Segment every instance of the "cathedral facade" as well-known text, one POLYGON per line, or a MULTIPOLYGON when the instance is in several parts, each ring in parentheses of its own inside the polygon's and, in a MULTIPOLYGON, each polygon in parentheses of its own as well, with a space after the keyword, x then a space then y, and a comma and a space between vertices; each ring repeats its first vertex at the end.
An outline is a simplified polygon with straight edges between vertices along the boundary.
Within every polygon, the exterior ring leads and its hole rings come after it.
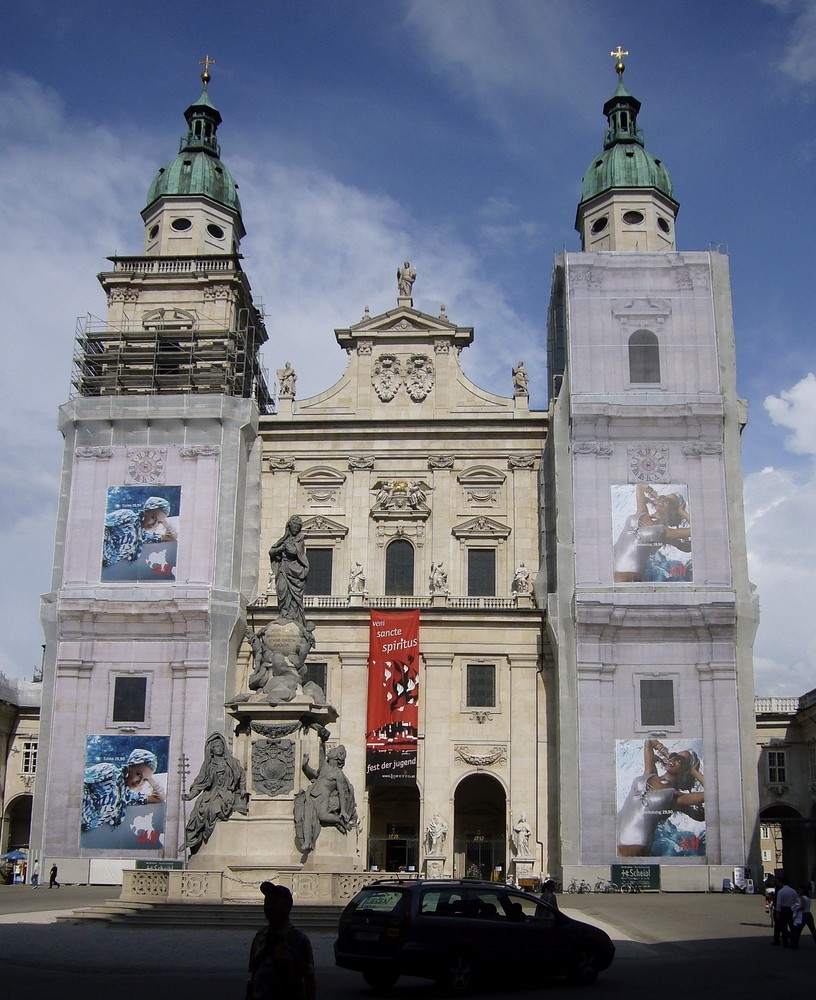
POLYGON ((747 574, 739 449, 745 407, 737 396, 727 256, 675 248, 676 204, 668 172, 645 148, 619 62, 617 91, 607 103, 604 149, 588 169, 576 223, 584 249, 555 258, 548 325, 549 407, 531 412, 525 364, 508 357, 508 396, 480 387, 464 376, 459 357, 479 331, 413 304, 422 279, 407 261, 397 269, 394 300, 333 334, 350 361, 339 382, 302 400, 291 364, 279 370, 274 402, 258 354, 268 336, 240 259, 242 208, 217 143, 220 115, 205 89, 186 112, 188 139, 148 190, 142 255, 116 258, 100 279, 109 304, 106 323, 87 323, 78 336, 72 400, 59 411, 65 447, 52 588, 41 606, 47 642, 40 762, 31 846, 67 878, 117 881, 125 868, 178 864, 225 874, 272 869, 292 881, 298 873, 409 872, 533 882, 543 875, 621 878, 670 889, 707 889, 755 859, 757 801, 754 771, 752 643, 758 612, 747 574), (342 823, 308 845, 293 820, 318 785, 317 754, 344 769, 343 795, 354 800, 342 823), (227 809, 190 856, 190 818, 214 809, 213 781, 241 774, 227 809), (287 547, 303 567, 293 615, 267 555, 287 547), (281 634, 295 615, 304 643, 286 691, 281 634), (382 688, 386 715, 378 718, 371 695, 382 688), (408 749, 392 747, 397 731, 411 733, 408 749), (418 631, 397 641, 409 616, 418 631))

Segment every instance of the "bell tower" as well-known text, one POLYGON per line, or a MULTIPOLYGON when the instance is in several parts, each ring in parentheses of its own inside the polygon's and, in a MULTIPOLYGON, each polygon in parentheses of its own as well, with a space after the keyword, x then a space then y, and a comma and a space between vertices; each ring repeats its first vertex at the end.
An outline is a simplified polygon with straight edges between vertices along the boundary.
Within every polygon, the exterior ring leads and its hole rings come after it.
POLYGON ((671 177, 663 163, 646 150, 637 119, 641 104, 627 89, 623 81, 625 52, 619 47, 609 54, 616 58, 617 88, 603 108, 608 124, 605 133, 603 151, 592 161, 583 178, 581 202, 578 207, 575 226, 580 235, 583 251, 675 251, 675 221, 680 206, 674 199, 671 177))

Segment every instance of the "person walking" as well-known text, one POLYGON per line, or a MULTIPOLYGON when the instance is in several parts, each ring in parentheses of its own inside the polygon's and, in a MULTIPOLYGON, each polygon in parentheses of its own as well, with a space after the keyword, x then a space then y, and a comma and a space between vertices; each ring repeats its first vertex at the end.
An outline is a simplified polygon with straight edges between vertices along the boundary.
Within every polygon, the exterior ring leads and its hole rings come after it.
POLYGON ((246 1000, 315 1000, 316 989, 313 952, 309 937, 291 924, 290 917, 293 901, 292 893, 285 887, 265 880, 260 887, 264 897, 264 912, 268 925, 256 934, 251 944, 246 992, 246 1000))
POLYGON ((60 884, 57 879, 58 877, 58 868, 56 864, 53 864, 50 870, 49 877, 49 888, 55 887, 59 888, 60 884))
POLYGON ((816 944, 816 927, 814 927, 814 919, 811 910, 811 898, 808 890, 804 885, 800 885, 798 889, 800 904, 799 922, 794 924, 791 945, 792 948, 798 948, 799 939, 806 926, 816 944))
POLYGON ((781 943, 783 947, 789 947, 793 929, 793 908, 798 902, 799 898, 795 889, 787 883, 787 879, 783 876, 778 876, 778 886, 775 898, 775 916, 773 945, 777 946, 781 943))
POLYGON ((35 888, 39 887, 39 883, 40 865, 39 860, 35 858, 32 868, 31 883, 32 887, 35 888))

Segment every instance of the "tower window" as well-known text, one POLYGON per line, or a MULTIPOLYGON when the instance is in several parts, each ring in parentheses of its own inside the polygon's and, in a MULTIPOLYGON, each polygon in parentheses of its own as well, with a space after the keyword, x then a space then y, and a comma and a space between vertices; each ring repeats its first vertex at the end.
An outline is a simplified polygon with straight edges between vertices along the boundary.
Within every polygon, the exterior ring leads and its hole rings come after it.
POLYGON ((668 234, 671 229, 670 223, 666 219, 662 217, 658 217, 657 223, 659 228, 665 233, 668 234))
POLYGON ((637 330, 631 336, 628 343, 629 357, 630 383, 650 384, 661 383, 659 343, 657 336, 653 332, 646 330, 637 330))
POLYGON ((674 686, 672 679, 640 679, 640 721, 643 726, 675 726, 674 686))
POLYGON ((114 690, 112 719, 113 723, 124 722, 145 722, 147 687, 147 677, 131 677, 117 676, 114 682, 114 690))
POLYGON ((316 548, 308 547, 306 551, 309 564, 309 571, 306 582, 305 593, 309 595, 328 595, 332 593, 333 548, 316 548))
POLYGON ((593 221, 591 228, 591 234, 597 234, 605 230, 608 224, 608 216, 603 216, 593 221))
POLYGON ((156 225, 152 226, 150 230, 148 235, 151 240, 156 238, 159 232, 159 227, 157 223, 156 225))
POLYGON ((628 225, 638 225, 643 223, 644 219, 643 213, 636 211, 628 211, 623 214, 623 222, 628 225))
POLYGON ((178 232, 183 232, 188 230, 191 228, 192 224, 190 220, 186 218, 176 218, 171 223, 171 228, 178 232))
POLYGON ((399 539, 392 542, 388 547, 386 556, 385 594, 391 596, 411 596, 414 591, 414 548, 408 541, 399 539))
POLYGON ((219 226, 215 224, 211 223, 207 225, 207 231, 210 236, 216 239, 223 239, 225 234, 224 230, 219 226))

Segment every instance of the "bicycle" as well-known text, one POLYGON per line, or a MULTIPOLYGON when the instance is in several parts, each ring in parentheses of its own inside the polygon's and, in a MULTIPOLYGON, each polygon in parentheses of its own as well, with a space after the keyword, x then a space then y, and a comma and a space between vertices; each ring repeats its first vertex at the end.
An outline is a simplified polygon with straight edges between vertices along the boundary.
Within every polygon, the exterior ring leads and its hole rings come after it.
POLYGON ((637 884, 633 882, 624 882, 621 886, 621 892, 626 893, 637 894, 642 892, 641 887, 637 884))
POLYGON ((617 884, 610 880, 601 878, 596 881, 593 891, 597 893, 617 893, 621 891, 621 888, 617 884))
POLYGON ((586 881, 573 878, 566 890, 567 893, 585 893, 592 892, 592 886, 586 881))

